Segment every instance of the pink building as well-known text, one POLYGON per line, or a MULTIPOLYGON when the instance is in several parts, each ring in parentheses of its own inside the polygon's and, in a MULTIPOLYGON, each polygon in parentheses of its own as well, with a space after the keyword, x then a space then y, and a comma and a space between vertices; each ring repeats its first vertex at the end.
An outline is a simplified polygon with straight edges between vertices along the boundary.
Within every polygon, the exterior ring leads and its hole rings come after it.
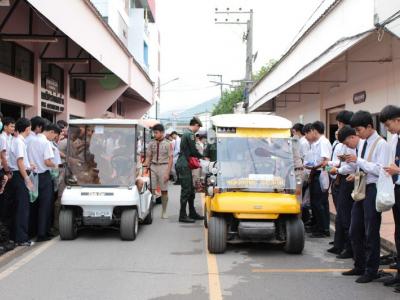
POLYGON ((0 109, 3 114, 17 118, 22 116, 31 117, 39 114, 53 121, 72 118, 97 117, 108 115, 116 117, 140 118, 153 104, 153 85, 148 75, 94 7, 90 0, 1 0, 0 5, 0 109))

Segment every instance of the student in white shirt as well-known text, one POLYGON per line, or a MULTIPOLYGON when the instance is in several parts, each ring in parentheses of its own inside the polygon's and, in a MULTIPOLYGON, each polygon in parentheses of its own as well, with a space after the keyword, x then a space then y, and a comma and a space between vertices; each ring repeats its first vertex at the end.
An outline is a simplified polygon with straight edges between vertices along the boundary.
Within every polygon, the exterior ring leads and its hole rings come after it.
MULTIPOLYGON (((380 122, 384 124, 387 129, 393 136, 390 145, 391 150, 390 153, 390 161, 384 168, 387 173, 391 175, 395 184, 395 204, 392 209, 395 223, 395 232, 394 232, 397 256, 397 262, 395 266, 397 269, 397 273, 395 277, 391 278, 384 283, 385 285, 390 286, 400 283, 400 107, 389 105, 380 110, 380 122)), ((395 291, 400 292, 399 287, 395 291)))
POLYGON ((29 120, 25 118, 21 118, 15 123, 15 128, 18 133, 17 137, 13 138, 10 146, 9 161, 9 166, 13 174, 11 182, 12 187, 10 197, 15 200, 15 206, 14 239, 18 246, 29 246, 33 245, 33 242, 29 240, 29 229, 30 199, 29 190, 33 189, 33 185, 29 177, 31 168, 26 148, 25 139, 30 133, 31 129, 31 125, 29 120))
POLYGON ((351 120, 351 125, 355 129, 358 136, 364 140, 362 147, 358 151, 358 155, 346 155, 346 163, 356 163, 358 169, 362 170, 366 175, 366 196, 364 200, 354 202, 352 210, 350 230, 350 237, 352 245, 355 264, 353 269, 342 274, 344 275, 359 275, 356 283, 367 283, 372 281, 378 277, 378 272, 380 256, 380 236, 381 214, 376 211, 376 195, 377 191, 376 186, 381 168, 387 166, 389 157, 389 148, 387 142, 382 138, 378 134, 374 128, 372 115, 368 112, 364 111, 358 111, 353 116, 351 120))
POLYGON ((3 120, 3 130, 0 136, 0 151, 1 165, 7 178, 7 183, 4 192, 1 196, 0 203, 0 220, 8 229, 10 233, 12 229, 13 217, 13 209, 12 211, 13 203, 13 199, 9 198, 10 190, 10 182, 12 175, 9 165, 9 155, 11 139, 15 129, 15 123, 14 119, 6 116, 3 120))
POLYGON ((324 135, 325 128, 323 122, 317 121, 312 124, 305 126, 304 130, 306 138, 311 145, 310 156, 312 160, 311 162, 305 160, 305 167, 311 169, 310 178, 310 199, 313 216, 316 223, 312 231, 311 237, 320 238, 330 235, 329 227, 330 221, 328 195, 328 190, 323 190, 320 184, 320 178, 322 169, 327 165, 331 157, 332 147, 328 139, 324 135))
POLYGON ((57 125, 53 124, 48 124, 42 133, 37 133, 36 138, 33 139, 28 146, 28 154, 30 159, 36 166, 36 171, 39 177, 39 190, 37 202, 38 206, 37 242, 41 242, 52 238, 49 234, 52 223, 51 221, 53 204, 53 191, 54 193, 52 178, 50 173, 50 169, 57 168, 53 161, 54 157, 54 153, 50 141, 54 139, 59 130, 57 125))
POLYGON ((299 141, 299 148, 300 154, 302 159, 304 159, 305 154, 310 150, 311 146, 310 144, 305 137, 303 133, 304 125, 300 123, 295 123, 291 129, 293 137, 299 141))

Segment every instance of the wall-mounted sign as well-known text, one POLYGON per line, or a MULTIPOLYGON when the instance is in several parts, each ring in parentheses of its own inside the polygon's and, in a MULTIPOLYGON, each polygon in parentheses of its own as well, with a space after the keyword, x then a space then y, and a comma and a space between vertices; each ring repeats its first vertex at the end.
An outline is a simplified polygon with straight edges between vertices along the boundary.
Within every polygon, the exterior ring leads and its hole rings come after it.
POLYGON ((362 91, 362 92, 355 93, 353 96, 353 102, 354 104, 358 104, 362 103, 366 101, 366 91, 362 91))
POLYGON ((46 77, 46 89, 52 92, 57 93, 58 93, 59 89, 59 86, 57 81, 51 78, 46 77))

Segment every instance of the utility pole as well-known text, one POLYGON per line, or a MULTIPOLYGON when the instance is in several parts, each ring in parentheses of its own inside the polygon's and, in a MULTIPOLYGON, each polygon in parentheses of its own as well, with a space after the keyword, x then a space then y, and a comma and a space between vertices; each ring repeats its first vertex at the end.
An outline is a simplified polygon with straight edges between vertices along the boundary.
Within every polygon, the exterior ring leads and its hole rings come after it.
POLYGON ((245 81, 244 101, 243 108, 245 108, 246 113, 248 112, 249 100, 249 91, 251 87, 252 81, 252 75, 253 53, 253 10, 251 9, 248 11, 243 11, 240 7, 238 11, 232 11, 228 8, 224 11, 219 11, 216 7, 215 12, 216 15, 225 13, 226 17, 224 21, 219 21, 215 17, 215 24, 246 25, 247 27, 246 33, 244 34, 243 39, 246 43, 246 69, 245 78, 244 83, 245 81), (249 15, 249 19, 245 22, 243 22, 238 18, 233 21, 229 19, 229 15, 238 15, 241 14, 245 14, 249 15))
POLYGON ((219 77, 219 82, 212 81, 212 82, 217 84, 220 85, 220 99, 222 99, 223 93, 223 75, 221 74, 207 74, 208 77, 219 77))

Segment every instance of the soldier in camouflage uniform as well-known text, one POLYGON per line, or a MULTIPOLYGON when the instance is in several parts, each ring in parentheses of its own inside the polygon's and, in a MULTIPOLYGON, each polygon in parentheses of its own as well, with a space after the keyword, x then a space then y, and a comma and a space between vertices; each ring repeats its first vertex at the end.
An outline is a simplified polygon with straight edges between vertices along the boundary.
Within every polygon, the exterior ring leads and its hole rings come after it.
POLYGON ((181 185, 181 196, 180 200, 181 204, 179 222, 188 223, 193 223, 197 220, 201 220, 205 218, 198 214, 195 209, 194 204, 195 194, 195 190, 193 184, 192 171, 189 167, 188 162, 189 157, 203 158, 196 148, 195 141, 195 135, 202 125, 201 121, 197 117, 193 117, 190 123, 190 129, 188 132, 184 133, 181 139, 180 150, 179 156, 176 165, 176 169, 180 179, 181 185), (186 208, 188 203, 189 207, 189 217, 188 217, 186 208))

